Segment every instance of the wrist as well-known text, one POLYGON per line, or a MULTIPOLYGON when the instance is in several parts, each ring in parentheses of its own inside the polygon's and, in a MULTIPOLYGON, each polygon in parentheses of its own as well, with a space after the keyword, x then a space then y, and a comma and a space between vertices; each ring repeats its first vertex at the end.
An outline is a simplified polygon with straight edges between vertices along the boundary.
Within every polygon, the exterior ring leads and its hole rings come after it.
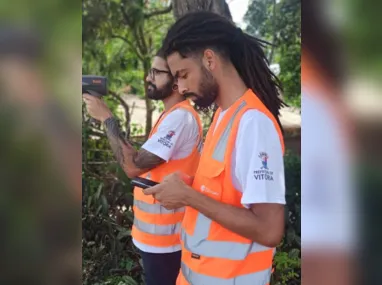
POLYGON ((112 125, 117 124, 119 127, 119 123, 118 121, 115 117, 111 116, 104 119, 104 118, 101 119, 102 125, 103 123, 105 127, 109 127, 107 126, 112 125))
POLYGON ((105 123, 105 121, 113 117, 113 114, 111 113, 109 113, 107 114, 101 118, 101 122, 104 123, 105 123))
POLYGON ((186 192, 185 199, 185 206, 188 206, 192 207, 195 195, 197 193, 191 186, 185 185, 186 189, 185 194, 186 192))

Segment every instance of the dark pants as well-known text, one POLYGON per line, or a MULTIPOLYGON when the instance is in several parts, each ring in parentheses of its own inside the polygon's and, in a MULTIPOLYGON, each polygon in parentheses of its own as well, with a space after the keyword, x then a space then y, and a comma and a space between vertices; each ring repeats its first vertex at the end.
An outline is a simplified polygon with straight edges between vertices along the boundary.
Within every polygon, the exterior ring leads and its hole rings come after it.
POLYGON ((145 285, 175 285, 177 277, 179 273, 181 260, 181 250, 173 253, 149 253, 140 251, 141 257, 143 262, 143 266, 145 278, 145 285))

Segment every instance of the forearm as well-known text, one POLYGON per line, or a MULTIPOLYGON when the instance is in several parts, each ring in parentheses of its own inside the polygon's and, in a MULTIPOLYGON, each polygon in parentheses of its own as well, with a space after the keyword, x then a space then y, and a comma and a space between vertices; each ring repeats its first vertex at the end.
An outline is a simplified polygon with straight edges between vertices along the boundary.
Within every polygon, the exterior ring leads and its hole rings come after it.
POLYGON ((275 234, 274 225, 267 217, 261 217, 249 209, 241 208, 219 202, 194 190, 189 191, 188 204, 190 206, 229 230, 265 246, 274 247, 279 243, 279 235, 275 234))
POLYGON ((136 173, 140 172, 138 167, 134 164, 134 158, 137 152, 134 148, 123 136, 117 121, 115 118, 112 117, 105 120, 104 124, 107 136, 113 153, 116 159, 128 177, 134 177, 136 173))
POLYGON ((118 124, 118 121, 114 118, 108 118, 104 123, 106 131, 106 134, 110 143, 113 152, 118 162, 128 177, 132 178, 140 175, 148 171, 164 161, 156 156, 142 149, 138 151, 134 148, 130 142, 124 138, 118 124))

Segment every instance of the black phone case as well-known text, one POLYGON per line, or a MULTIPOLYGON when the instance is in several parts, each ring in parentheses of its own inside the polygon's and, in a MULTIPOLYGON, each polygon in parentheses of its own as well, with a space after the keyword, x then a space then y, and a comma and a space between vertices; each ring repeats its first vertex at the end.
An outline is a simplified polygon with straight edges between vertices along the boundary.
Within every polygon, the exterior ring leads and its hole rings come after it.
POLYGON ((143 189, 146 189, 154 186, 158 184, 158 183, 148 179, 138 177, 131 179, 131 184, 134 186, 139 187, 143 189))

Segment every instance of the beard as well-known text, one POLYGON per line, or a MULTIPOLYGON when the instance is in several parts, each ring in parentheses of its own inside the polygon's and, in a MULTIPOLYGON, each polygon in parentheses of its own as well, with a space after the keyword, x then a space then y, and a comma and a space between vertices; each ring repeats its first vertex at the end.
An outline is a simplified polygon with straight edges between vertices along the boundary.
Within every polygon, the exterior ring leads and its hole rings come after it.
POLYGON ((209 71, 203 66, 201 68, 202 75, 201 73, 201 79, 198 90, 199 90, 198 94, 191 92, 184 94, 185 97, 195 96, 197 99, 192 100, 195 104, 197 110, 202 112, 207 113, 214 108, 214 103, 218 95, 219 91, 219 86, 215 79, 209 71))
POLYGON ((172 94, 173 90, 173 82, 171 81, 169 81, 166 85, 159 89, 158 89, 156 85, 150 82, 148 82, 148 86, 146 92, 146 94, 149 99, 156 100, 162 100, 168 97, 172 94))

